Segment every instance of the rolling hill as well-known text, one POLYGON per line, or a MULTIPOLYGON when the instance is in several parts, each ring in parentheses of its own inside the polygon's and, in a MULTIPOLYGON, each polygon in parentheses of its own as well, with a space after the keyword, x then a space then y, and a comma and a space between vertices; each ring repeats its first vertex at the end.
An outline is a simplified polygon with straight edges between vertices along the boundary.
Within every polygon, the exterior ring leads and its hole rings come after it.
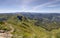
POLYGON ((13 32, 10 33, 13 35, 12 38, 60 38, 60 13, 45 13, 45 14, 44 13, 24 13, 23 11, 22 13, 5 13, 5 14, 0 14, 0 27, 2 27, 0 28, 2 30, 10 31, 12 29, 8 27, 11 26, 14 28, 13 32), (9 25, 9 24, 11 24, 9 25), (5 28, 5 27, 7 27, 5 28), (7 25, 7 26, 6 26, 7 25), (2 28, 2 29, 1 28, 2 28))

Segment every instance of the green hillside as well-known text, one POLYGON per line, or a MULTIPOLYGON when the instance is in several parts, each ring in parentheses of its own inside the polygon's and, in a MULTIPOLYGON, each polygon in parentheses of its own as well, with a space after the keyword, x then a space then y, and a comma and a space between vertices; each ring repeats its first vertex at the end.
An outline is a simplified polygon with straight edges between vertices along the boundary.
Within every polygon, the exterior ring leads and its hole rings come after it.
MULTIPOLYGON (((13 32, 10 33, 14 36, 12 38, 60 38, 60 28, 59 28, 60 26, 59 25, 60 25, 60 23, 59 22, 55 22, 55 21, 51 23, 47 23, 47 22, 43 24, 41 21, 38 22, 38 20, 35 20, 35 19, 29 19, 29 18, 22 15, 13 15, 13 16, 8 16, 8 15, 6 15, 6 18, 9 18, 6 21, 2 21, 0 22, 0 28, 2 30, 8 31, 11 30, 12 28, 9 27, 9 26, 12 26, 13 27, 13 32), (20 16, 20 19, 17 16, 20 16), (36 22, 37 24, 35 24, 36 22), (38 23, 37 22, 38 22, 38 23), (37 25, 38 24, 38 25, 37 25)), ((4 17, 5 18, 5 17, 4 17)))

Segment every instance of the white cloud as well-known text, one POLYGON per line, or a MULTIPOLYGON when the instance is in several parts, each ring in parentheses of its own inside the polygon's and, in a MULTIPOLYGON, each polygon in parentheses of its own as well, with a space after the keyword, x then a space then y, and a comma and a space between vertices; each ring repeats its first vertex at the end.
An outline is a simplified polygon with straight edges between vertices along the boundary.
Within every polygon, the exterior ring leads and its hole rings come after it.
POLYGON ((21 12, 18 10, 6 10, 0 9, 0 13, 10 13, 21 12))
POLYGON ((22 6, 21 4, 22 8, 21 6, 23 12, 24 11, 28 11, 28 10, 30 6, 28 6, 30 3, 35 1, 37 0, 22 0, 22 6))
POLYGON ((22 0, 22 5, 26 5, 36 0, 22 0))
POLYGON ((49 2, 42 4, 41 4, 37 6, 33 7, 33 10, 38 10, 36 9, 42 8, 48 5, 51 6, 49 7, 55 6, 57 5, 52 5, 52 4, 57 2, 60 1, 60 0, 56 0, 49 2))
POLYGON ((45 6, 47 7, 55 7, 60 6, 60 4, 54 4, 50 5, 45 6))

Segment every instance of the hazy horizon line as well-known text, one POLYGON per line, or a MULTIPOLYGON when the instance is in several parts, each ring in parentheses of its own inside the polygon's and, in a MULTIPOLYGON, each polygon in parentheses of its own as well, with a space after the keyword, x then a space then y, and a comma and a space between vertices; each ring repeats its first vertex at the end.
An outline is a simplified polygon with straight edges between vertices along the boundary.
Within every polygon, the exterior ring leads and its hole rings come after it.
POLYGON ((0 12, 0 14, 3 13, 60 13, 60 12, 0 12))

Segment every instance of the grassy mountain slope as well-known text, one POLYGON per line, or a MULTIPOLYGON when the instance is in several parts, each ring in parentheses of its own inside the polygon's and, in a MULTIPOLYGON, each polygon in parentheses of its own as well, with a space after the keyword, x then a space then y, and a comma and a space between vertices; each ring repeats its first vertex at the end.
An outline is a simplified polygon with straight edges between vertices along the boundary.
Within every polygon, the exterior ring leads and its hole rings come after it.
MULTIPOLYGON (((0 23, 1 24, 0 26, 2 26, 2 28, 4 28, 3 30, 5 29, 5 27, 7 27, 6 30, 10 30, 10 28, 9 28, 9 23, 14 28, 14 31, 12 33, 13 34, 13 37, 12 38, 60 38, 60 22, 59 21, 58 22, 54 20, 57 18, 56 16, 51 17, 49 16, 49 18, 47 16, 45 17, 45 15, 43 14, 44 15, 43 18, 39 18, 43 16, 40 16, 40 17, 36 17, 40 15, 37 15, 35 16, 35 14, 31 16, 30 16, 31 18, 28 17, 28 15, 25 14, 26 16, 24 16, 23 14, 4 14, 3 16, 1 15, 0 17, 2 18, 6 18, 7 20, 3 21, 3 22, 1 21, 2 23, 0 23), (53 19, 53 21, 50 20, 50 18, 53 19), (5 26, 5 23, 7 23, 7 26, 5 26), (2 25, 4 25, 3 27, 2 25), (34 16, 32 17, 32 16, 34 16), (33 18, 33 17, 35 17, 33 18), (55 18, 54 18, 55 17, 55 18), (54 19, 53 19, 54 18, 54 19)), ((59 17, 60 18, 60 17, 59 17)), ((1 29, 1 28, 0 29, 1 29)))

